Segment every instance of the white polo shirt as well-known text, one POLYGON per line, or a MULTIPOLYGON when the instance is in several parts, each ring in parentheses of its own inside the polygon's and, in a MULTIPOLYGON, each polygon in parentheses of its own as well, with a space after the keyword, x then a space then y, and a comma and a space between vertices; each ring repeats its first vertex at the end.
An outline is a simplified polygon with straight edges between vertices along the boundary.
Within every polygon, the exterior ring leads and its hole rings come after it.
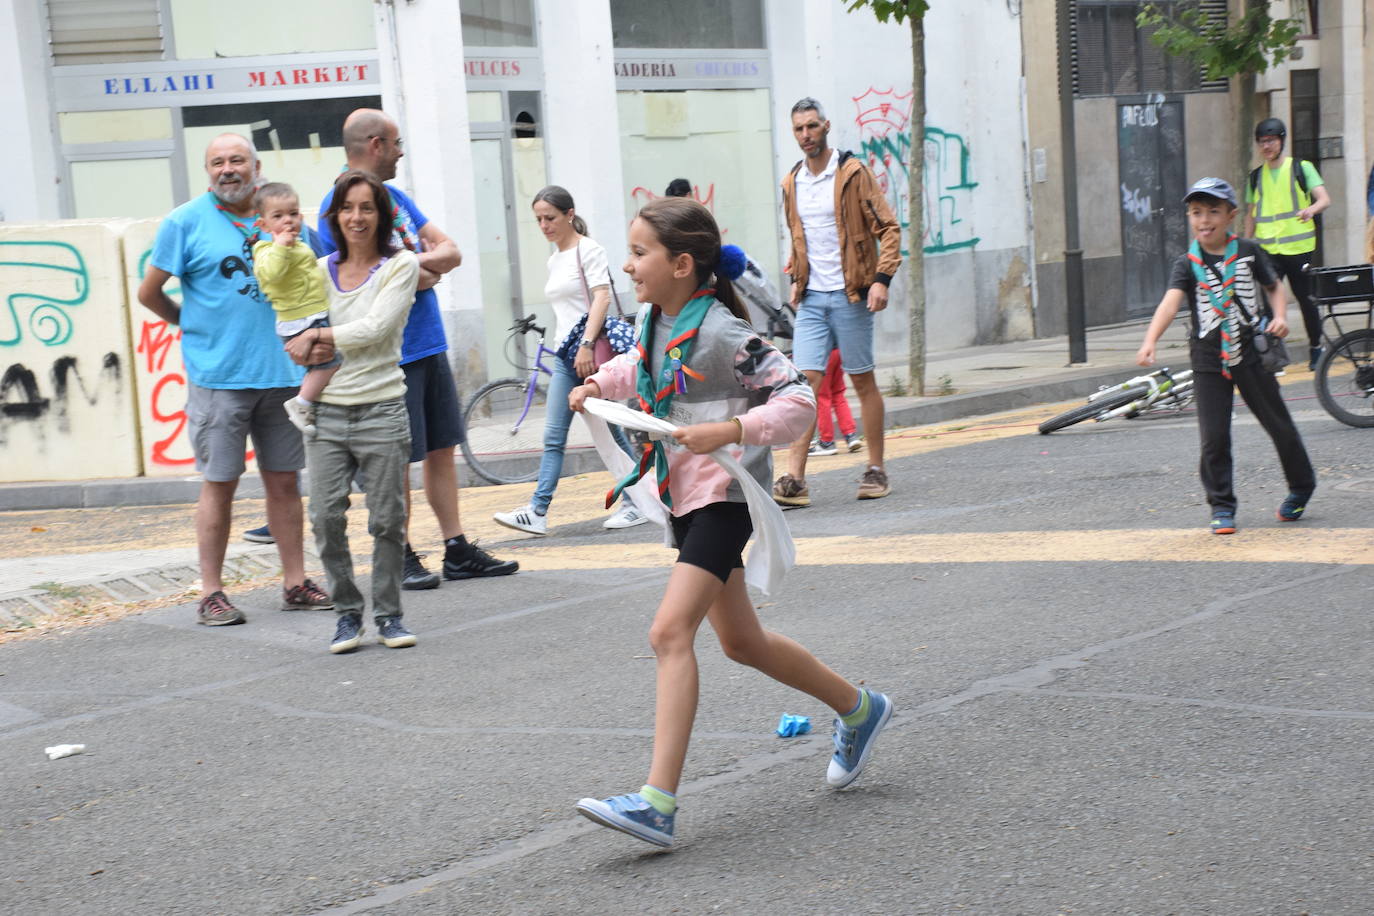
POLYGON ((807 289, 823 292, 843 290, 845 286, 836 223, 835 200, 835 182, 839 152, 832 147, 828 163, 819 175, 813 175, 805 162, 795 176, 796 203, 804 234, 809 270, 807 289))

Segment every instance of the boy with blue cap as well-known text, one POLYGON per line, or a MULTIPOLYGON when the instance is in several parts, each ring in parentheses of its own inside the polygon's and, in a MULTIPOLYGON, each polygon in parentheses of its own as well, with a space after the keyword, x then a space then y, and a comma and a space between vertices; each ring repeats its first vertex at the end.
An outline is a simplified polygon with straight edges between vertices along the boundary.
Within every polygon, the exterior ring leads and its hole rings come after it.
POLYGON ((1191 362, 1201 447, 1200 474, 1211 510, 1211 531, 1215 534, 1234 534, 1237 502, 1233 487, 1233 461, 1231 453, 1231 418, 1233 398, 1236 390, 1274 443, 1290 492, 1277 511, 1279 521, 1298 521, 1316 486, 1316 476, 1273 373, 1264 368, 1252 340, 1265 330, 1280 338, 1288 335, 1284 290, 1266 254, 1254 241, 1237 237, 1230 229, 1238 206, 1232 185, 1218 178, 1201 178, 1189 190, 1183 199, 1193 240, 1187 253, 1174 262, 1169 288, 1157 308, 1136 358, 1139 365, 1148 366, 1155 362, 1157 342, 1184 304, 1189 305, 1191 362))

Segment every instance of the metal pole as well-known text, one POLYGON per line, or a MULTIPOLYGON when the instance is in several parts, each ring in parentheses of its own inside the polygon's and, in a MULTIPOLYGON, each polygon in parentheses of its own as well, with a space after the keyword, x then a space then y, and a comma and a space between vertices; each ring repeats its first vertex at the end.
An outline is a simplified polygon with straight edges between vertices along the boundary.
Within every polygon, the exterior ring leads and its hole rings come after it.
POLYGON ((1082 252, 1080 240, 1076 166, 1076 141, 1070 25, 1071 0, 1058 0, 1058 34, 1061 134, 1061 156, 1063 164, 1063 185, 1065 228, 1065 247, 1064 251, 1067 331, 1069 340, 1069 363, 1087 362, 1086 330, 1082 252))

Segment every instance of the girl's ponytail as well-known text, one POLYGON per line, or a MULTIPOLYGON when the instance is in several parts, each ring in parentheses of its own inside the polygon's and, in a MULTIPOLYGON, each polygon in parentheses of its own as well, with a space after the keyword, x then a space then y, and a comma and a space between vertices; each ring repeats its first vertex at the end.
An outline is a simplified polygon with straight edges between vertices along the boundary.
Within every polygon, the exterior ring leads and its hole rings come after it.
MULTIPOLYGON (((699 287, 714 286, 716 298, 736 316, 749 323, 748 310, 736 295, 730 276, 730 257, 726 257, 723 264, 720 230, 709 210, 694 200, 678 197, 663 197, 649 202, 637 213, 637 218, 644 220, 653 230, 660 243, 671 255, 686 253, 691 255, 696 266, 696 280, 699 287)), ((740 251, 740 269, 733 276, 739 276, 743 266, 743 257, 740 251)))

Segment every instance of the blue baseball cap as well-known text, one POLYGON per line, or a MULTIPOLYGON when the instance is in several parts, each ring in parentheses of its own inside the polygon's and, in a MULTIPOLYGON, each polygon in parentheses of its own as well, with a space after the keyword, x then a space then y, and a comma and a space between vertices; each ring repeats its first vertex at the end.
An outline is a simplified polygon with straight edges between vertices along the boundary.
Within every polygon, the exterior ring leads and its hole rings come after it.
POLYGON ((1237 198, 1234 190, 1230 184, 1223 179, 1211 177, 1204 177, 1196 181, 1190 188, 1183 199, 1185 204, 1196 197, 1205 196, 1226 201, 1234 208, 1238 207, 1237 198))

